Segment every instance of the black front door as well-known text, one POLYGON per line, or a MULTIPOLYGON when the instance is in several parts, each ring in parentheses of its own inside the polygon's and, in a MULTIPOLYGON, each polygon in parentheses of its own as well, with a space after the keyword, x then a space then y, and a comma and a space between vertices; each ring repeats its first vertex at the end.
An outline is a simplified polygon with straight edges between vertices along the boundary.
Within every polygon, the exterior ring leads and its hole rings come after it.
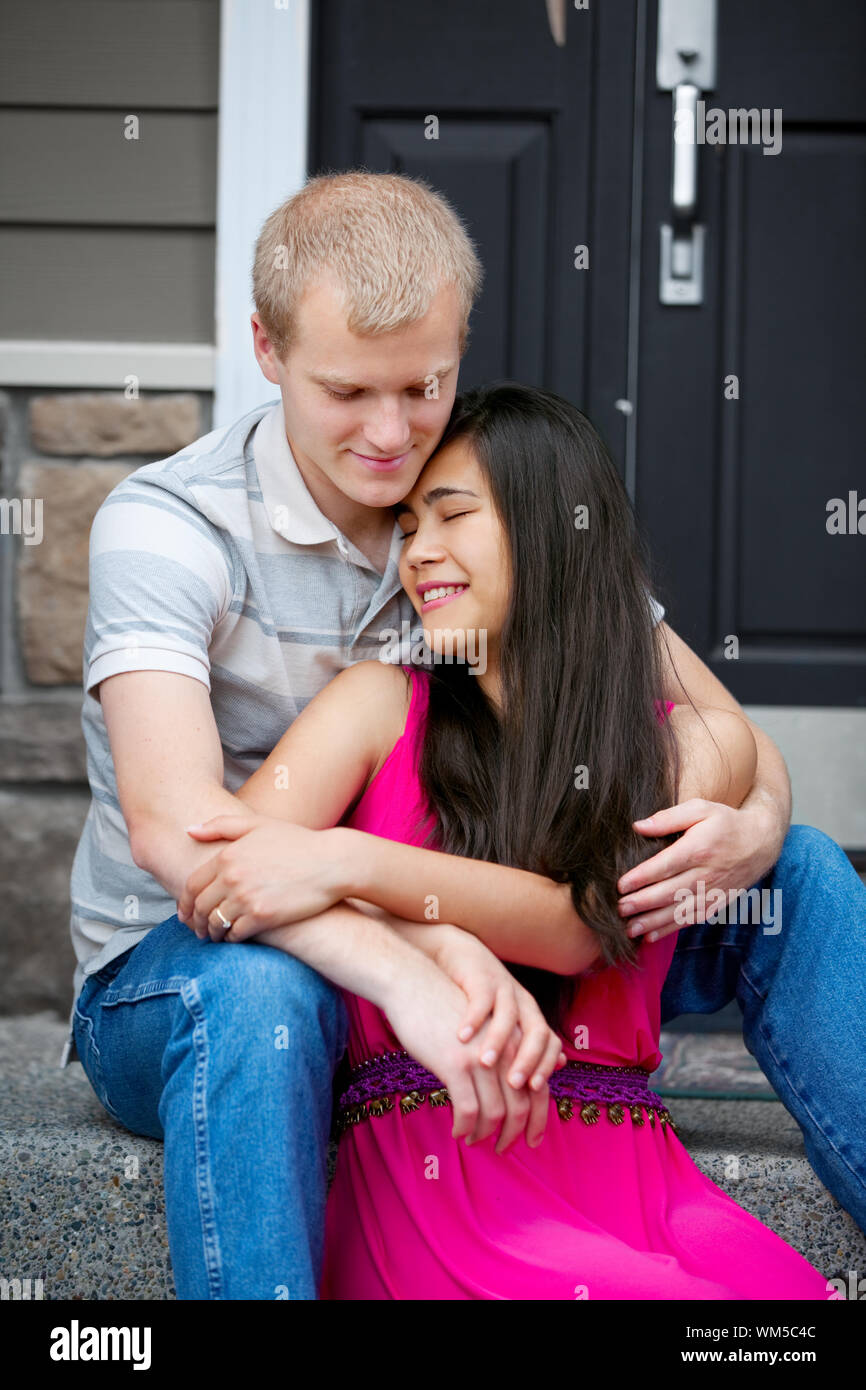
POLYGON ((696 144, 696 208, 690 219, 672 219, 673 98, 657 85, 658 0, 590 0, 586 9, 540 0, 443 0, 433 6, 398 7, 386 0, 320 0, 314 9, 310 172, 356 167, 419 174, 451 199, 478 245, 487 275, 460 378, 463 387, 505 376, 557 390, 589 413, 619 463, 651 542, 668 621, 743 702, 774 704, 866 705, 866 476, 859 430, 866 292, 861 260, 866 230, 864 163, 866 13, 861 0, 826 0, 818 12, 804 0, 720 0, 716 30, 714 87, 701 93, 705 111, 766 110, 764 143, 744 143, 754 126, 714 122, 724 142, 696 144), (694 224, 703 229, 703 285, 699 303, 660 302, 660 228, 672 225, 681 243, 694 224))

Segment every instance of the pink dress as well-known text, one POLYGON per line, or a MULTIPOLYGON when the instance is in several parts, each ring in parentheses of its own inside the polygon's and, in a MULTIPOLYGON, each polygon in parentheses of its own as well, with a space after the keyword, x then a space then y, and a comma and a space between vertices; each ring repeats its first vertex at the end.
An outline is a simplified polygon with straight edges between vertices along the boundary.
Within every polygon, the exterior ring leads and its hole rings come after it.
MULTIPOLYGON (((404 1085, 378 1097, 345 1109, 334 1181, 328 1196, 322 1298, 336 1300, 399 1299, 629 1299, 633 1300, 828 1299, 825 1275, 737 1204, 696 1167, 658 1106, 552 1101, 544 1138, 534 1150, 521 1137, 504 1155, 495 1154, 495 1136, 469 1147, 451 1137, 453 1110, 439 1091, 421 1088, 403 1110, 404 1085)), ((640 970, 607 969, 576 981, 564 1051, 574 1061, 653 1071, 659 1064, 660 993, 678 938, 673 934, 656 943, 640 942, 640 970)), ((405 729, 347 823, 359 829, 405 843, 422 843, 423 833, 413 832, 421 796, 415 768, 428 698, 428 676, 413 670, 413 693, 405 729)), ((406 1054, 381 1009, 344 991, 350 1022, 348 1062, 353 1067, 388 1054, 406 1054)), ((612 1075, 596 1065, 595 1076, 612 1075)))

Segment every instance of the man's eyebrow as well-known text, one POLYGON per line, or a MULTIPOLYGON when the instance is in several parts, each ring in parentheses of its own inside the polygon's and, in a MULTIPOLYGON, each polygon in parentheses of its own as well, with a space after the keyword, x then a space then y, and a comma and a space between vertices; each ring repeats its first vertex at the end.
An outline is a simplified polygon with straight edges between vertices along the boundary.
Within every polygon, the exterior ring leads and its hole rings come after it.
MULTIPOLYGON (((356 383, 341 376, 337 373, 326 371, 313 371, 308 374, 314 380, 349 389, 358 389, 356 383)), ((434 377, 438 380, 442 380, 455 369, 456 364, 452 362, 444 364, 425 376, 417 378, 418 383, 422 382, 426 383, 430 377, 434 377)))

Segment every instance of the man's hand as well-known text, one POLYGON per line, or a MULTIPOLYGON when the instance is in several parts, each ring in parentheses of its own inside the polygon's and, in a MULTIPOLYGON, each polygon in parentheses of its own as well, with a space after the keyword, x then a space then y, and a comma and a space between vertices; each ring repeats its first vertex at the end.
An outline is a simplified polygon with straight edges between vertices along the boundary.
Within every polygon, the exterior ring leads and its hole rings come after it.
POLYGON ((249 811, 236 815, 222 814, 186 831, 197 840, 222 839, 233 841, 189 875, 178 903, 178 916, 202 939, 224 940, 227 934, 219 924, 212 926, 209 919, 218 906, 232 924, 230 940, 236 943, 277 925, 317 916, 345 896, 339 876, 340 853, 332 831, 314 830, 249 811))
POLYGON ((679 839, 622 876, 617 885, 620 893, 619 912, 625 918, 633 918, 627 934, 633 938, 646 934, 652 942, 681 929, 683 922, 675 922, 674 913, 684 900, 675 901, 676 892, 685 889, 698 896, 698 884, 703 882, 707 895, 711 889, 740 891, 750 888, 767 873, 780 853, 773 820, 760 806, 736 809, 727 805, 695 798, 633 824, 638 833, 653 837, 684 832, 679 839))

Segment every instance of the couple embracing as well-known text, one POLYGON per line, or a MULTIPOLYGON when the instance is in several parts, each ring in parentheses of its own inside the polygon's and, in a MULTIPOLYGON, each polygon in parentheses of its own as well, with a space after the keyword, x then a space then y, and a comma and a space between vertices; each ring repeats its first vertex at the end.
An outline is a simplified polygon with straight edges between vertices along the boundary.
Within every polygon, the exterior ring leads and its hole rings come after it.
POLYGON ((700 1173, 675 1133, 675 1118, 649 1086, 662 1023, 682 1012, 711 1012, 738 998, 747 1043, 802 1130, 812 1166, 860 1224, 866 1223, 866 1165, 857 1132, 866 949, 866 893, 841 850, 820 832, 790 825, 789 781, 778 750, 662 619, 619 475, 590 421, 562 397, 507 381, 457 396, 457 375, 482 270, 461 222, 442 196, 407 176, 350 173, 316 178, 268 218, 255 249, 253 350, 281 399, 129 476, 103 502, 92 527, 83 721, 93 799, 72 870, 72 934, 78 962, 70 1040, 103 1107, 130 1131, 163 1139, 167 1226, 178 1297, 188 1299, 826 1299, 826 1277, 700 1173), (735 921, 678 928, 674 905, 700 884, 725 891, 759 885, 782 892, 785 924, 775 935, 735 921), (381 660, 383 632, 424 629, 424 659, 381 660), (340 1138, 334 1182, 326 1191, 331 1124, 340 1138))

